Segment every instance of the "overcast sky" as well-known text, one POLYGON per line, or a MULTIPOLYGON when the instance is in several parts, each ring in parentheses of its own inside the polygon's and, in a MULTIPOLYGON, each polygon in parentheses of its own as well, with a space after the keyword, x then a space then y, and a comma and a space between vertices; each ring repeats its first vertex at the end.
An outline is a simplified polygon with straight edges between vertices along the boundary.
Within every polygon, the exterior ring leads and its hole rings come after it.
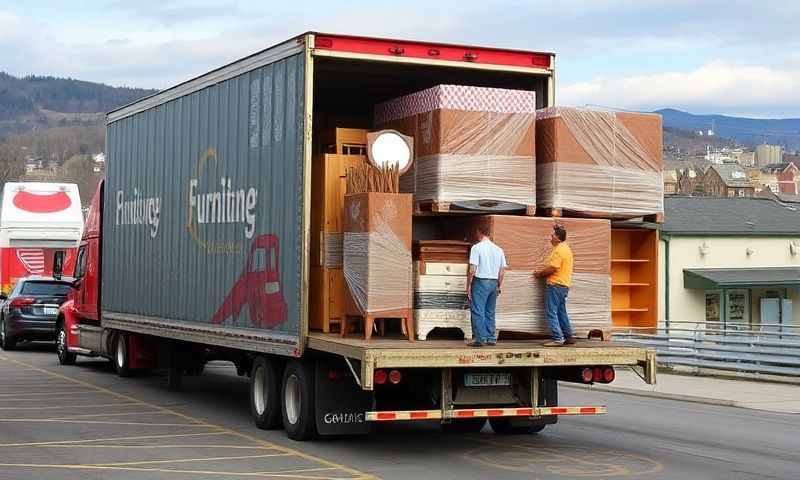
POLYGON ((76 0, 70 1, 0 0, 0 69, 15 75, 46 74, 135 87, 164 88, 307 30, 313 30, 550 51, 557 52, 557 103, 564 105, 594 105, 643 110, 672 107, 698 113, 717 113, 763 117, 800 117, 800 1, 605 0, 515 1, 419 0, 358 2, 347 0, 311 1, 264 1, 76 0))

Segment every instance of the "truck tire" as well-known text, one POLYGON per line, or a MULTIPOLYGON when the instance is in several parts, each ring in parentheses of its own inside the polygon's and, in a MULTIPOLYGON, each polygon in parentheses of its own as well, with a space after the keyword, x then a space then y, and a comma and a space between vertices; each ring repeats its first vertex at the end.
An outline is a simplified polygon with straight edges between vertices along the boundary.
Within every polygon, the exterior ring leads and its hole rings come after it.
POLYGON ((113 358, 114 364, 117 374, 121 377, 129 377, 132 372, 130 368, 130 364, 128 348, 128 342, 127 335, 123 333, 119 333, 115 339, 114 357, 113 358))
POLYGON ((493 431, 497 434, 503 435, 518 434, 535 434, 540 432, 545 428, 547 424, 535 424, 520 426, 513 426, 510 418, 506 417, 496 417, 488 419, 493 431))
POLYGON ((59 364, 64 365, 72 365, 75 363, 77 355, 73 352, 69 352, 68 347, 67 333, 63 321, 60 321, 57 336, 57 352, 59 364))
POLYGON ((8 351, 16 349, 16 339, 7 334, 5 318, 0 318, 0 346, 4 350, 8 351))
POLYGON ((469 418, 467 419, 455 419, 448 423, 442 423, 441 426, 443 432, 448 433, 460 434, 469 433, 479 433, 483 428, 486 423, 486 418, 469 418))
POLYGON ((309 440, 316 436, 316 424, 314 400, 314 379, 313 364, 293 359, 287 366, 284 372, 282 386, 282 418, 284 428, 289 438, 299 441, 309 440))
POLYGON ((264 356, 258 356, 253 363, 250 378, 250 404, 252 416, 257 427, 261 429, 275 429, 281 427, 281 407, 280 382, 275 362, 264 356))

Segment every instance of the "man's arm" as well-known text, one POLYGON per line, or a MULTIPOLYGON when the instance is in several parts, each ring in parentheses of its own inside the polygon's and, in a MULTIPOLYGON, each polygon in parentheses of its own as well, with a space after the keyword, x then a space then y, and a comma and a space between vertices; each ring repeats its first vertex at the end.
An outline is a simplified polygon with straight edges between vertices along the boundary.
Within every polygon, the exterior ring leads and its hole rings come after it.
POLYGON ((502 289, 503 279, 504 281, 505 268, 501 267, 498 274, 498 292, 502 289))
POLYGON ((467 295, 469 300, 471 301, 471 285, 475 274, 476 266, 471 264, 470 264, 468 269, 467 288, 467 295))
POLYGON ((549 265, 541 268, 535 271, 534 272, 534 276, 538 278, 547 277, 551 275, 557 271, 558 270, 554 267, 549 265))

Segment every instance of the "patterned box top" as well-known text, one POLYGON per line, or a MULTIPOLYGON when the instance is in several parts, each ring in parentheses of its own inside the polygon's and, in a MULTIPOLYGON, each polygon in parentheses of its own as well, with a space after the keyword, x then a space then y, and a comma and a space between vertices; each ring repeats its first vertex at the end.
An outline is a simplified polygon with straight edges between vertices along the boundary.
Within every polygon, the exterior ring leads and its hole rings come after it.
POLYGON ((439 109, 469 111, 503 113, 526 113, 535 114, 536 109, 535 92, 518 90, 454 85, 439 85, 434 87, 378 104, 375 108, 375 124, 382 124, 415 115, 439 109))

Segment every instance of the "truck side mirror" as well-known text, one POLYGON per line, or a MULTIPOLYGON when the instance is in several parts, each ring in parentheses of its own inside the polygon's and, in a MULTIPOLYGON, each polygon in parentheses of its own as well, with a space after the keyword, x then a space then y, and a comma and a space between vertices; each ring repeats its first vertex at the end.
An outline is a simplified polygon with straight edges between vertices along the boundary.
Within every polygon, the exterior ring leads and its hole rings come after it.
POLYGON ((53 276, 55 279, 59 279, 62 277, 64 262, 65 252, 60 250, 55 252, 54 251, 53 267, 52 272, 53 270, 53 276))

